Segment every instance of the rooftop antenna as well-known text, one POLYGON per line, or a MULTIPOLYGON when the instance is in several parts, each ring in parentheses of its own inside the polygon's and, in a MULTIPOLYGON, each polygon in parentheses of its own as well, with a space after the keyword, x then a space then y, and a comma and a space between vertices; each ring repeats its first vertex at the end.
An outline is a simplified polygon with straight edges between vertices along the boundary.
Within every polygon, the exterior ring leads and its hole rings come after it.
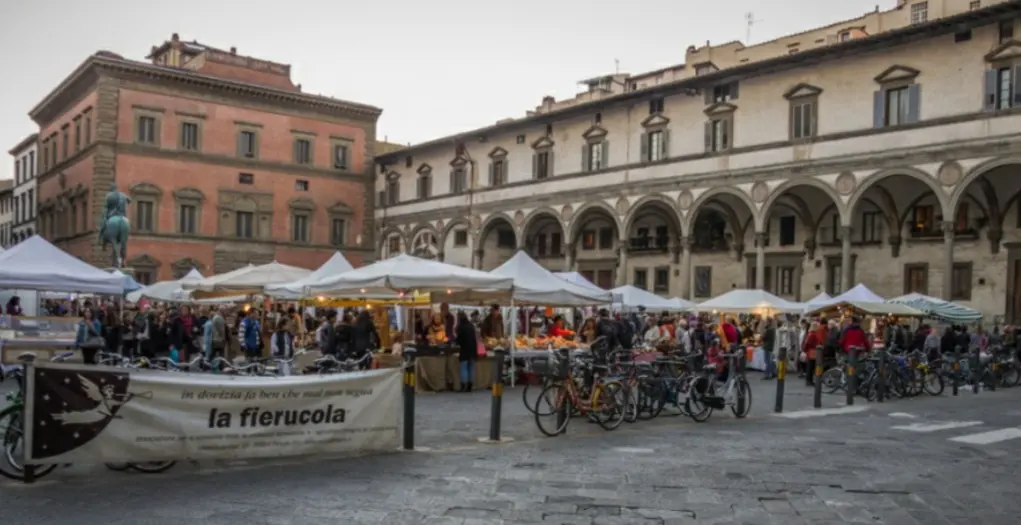
POLYGON ((759 19, 756 19, 752 12, 748 12, 745 14, 746 26, 746 34, 745 45, 750 45, 752 37, 752 29, 754 24, 763 20, 759 19))

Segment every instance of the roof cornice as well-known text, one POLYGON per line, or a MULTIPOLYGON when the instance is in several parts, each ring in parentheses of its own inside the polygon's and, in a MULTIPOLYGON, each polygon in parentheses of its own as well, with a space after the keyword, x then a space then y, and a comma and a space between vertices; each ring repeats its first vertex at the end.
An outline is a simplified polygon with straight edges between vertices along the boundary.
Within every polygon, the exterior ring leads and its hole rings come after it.
POLYGON ((480 136, 543 125, 644 99, 692 92, 702 88, 730 81, 767 75, 876 51, 883 48, 937 38, 941 36, 992 23, 1004 18, 1021 16, 1021 2, 1014 1, 995 5, 898 29, 774 58, 745 64, 674 82, 666 83, 640 90, 623 93, 598 100, 569 106, 562 109, 481 128, 424 142, 376 157, 376 163, 391 164, 409 153, 473 140, 480 136))
POLYGON ((134 75, 156 80, 176 82, 193 86, 223 91, 238 95, 262 99, 269 104, 292 104, 302 106, 314 111, 323 111, 363 119, 378 119, 382 112, 382 108, 332 98, 289 91, 207 75, 192 71, 148 64, 140 62, 103 56, 93 55, 88 58, 38 104, 29 112, 29 116, 40 125, 47 119, 43 118, 56 100, 83 80, 90 80, 101 71, 109 72, 115 75, 134 75))
POLYGON ((8 153, 14 157, 27 149, 38 141, 38 133, 32 133, 20 141, 17 145, 10 149, 8 153))

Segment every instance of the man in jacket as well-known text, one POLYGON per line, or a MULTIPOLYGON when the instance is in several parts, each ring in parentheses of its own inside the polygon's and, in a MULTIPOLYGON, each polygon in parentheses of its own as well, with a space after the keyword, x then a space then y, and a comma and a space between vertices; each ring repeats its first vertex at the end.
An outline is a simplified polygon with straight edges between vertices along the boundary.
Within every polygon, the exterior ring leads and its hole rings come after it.
POLYGON ((320 350, 323 355, 332 355, 336 356, 338 349, 336 330, 336 319, 337 315, 336 310, 331 308, 326 313, 324 322, 321 328, 322 332, 320 346, 320 350))
POLYGON ((777 341, 777 335, 776 322, 774 318, 768 318, 767 325, 762 338, 762 342, 765 358, 766 370, 762 380, 770 380, 776 378, 776 365, 774 358, 777 341))
POLYGON ((239 327, 239 341, 246 358, 250 360, 261 356, 260 342, 261 336, 261 327, 258 318, 258 313, 256 309, 250 308, 247 312, 239 327))
POLYGON ((853 317, 849 326, 844 331, 841 338, 841 346, 845 354, 849 354, 852 347, 857 347, 859 354, 870 351, 867 335, 860 325, 860 319, 857 317, 853 317))

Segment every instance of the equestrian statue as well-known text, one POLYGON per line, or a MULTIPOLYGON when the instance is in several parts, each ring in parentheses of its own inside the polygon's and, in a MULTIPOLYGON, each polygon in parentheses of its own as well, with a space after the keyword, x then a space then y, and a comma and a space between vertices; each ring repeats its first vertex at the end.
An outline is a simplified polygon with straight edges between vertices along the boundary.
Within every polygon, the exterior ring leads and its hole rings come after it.
POLYGON ((114 183, 105 198, 104 216, 99 231, 99 239, 104 250, 111 244, 113 245, 111 264, 113 268, 121 269, 126 257, 126 249, 130 231, 130 223, 127 217, 127 207, 131 200, 128 196, 118 190, 116 183, 114 183))

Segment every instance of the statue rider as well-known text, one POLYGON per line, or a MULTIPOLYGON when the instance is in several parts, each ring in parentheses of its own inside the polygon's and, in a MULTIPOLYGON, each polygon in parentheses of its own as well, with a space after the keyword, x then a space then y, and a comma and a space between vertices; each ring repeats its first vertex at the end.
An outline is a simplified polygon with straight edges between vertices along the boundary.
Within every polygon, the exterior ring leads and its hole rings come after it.
POLYGON ((131 201, 129 196, 119 191, 116 182, 111 184, 111 188, 105 198, 105 210, 103 220, 100 229, 99 236, 101 241, 105 239, 106 227, 109 221, 113 217, 120 217, 127 218, 127 206, 131 201))

